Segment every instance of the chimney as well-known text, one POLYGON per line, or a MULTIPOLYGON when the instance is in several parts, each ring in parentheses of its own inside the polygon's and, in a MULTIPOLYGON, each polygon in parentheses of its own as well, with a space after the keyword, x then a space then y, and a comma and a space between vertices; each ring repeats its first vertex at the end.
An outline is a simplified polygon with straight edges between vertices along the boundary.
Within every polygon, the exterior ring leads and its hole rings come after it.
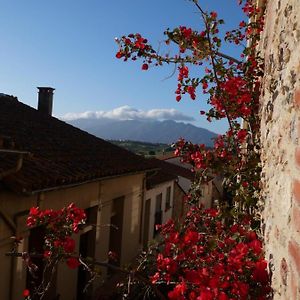
POLYGON ((56 89, 49 87, 37 87, 39 91, 38 94, 38 111, 39 111, 50 116, 52 115, 53 99, 53 91, 56 89))

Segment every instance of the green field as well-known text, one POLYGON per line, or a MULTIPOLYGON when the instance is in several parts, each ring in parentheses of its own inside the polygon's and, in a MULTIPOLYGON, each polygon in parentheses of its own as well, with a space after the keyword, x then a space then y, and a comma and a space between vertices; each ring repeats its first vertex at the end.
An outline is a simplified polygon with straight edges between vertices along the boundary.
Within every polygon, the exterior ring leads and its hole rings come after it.
POLYGON ((170 147, 172 146, 170 145, 159 143, 154 143, 156 144, 151 143, 134 141, 120 141, 110 140, 111 143, 113 143, 130 151, 140 155, 147 156, 145 157, 151 156, 155 157, 156 156, 160 156, 168 154, 172 154, 174 152, 174 148, 170 147))

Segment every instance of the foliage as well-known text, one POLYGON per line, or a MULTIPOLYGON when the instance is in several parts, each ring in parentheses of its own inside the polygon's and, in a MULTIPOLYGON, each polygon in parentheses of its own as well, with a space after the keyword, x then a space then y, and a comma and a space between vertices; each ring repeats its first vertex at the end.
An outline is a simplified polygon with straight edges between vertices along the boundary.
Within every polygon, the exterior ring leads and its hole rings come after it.
MULTIPOLYGON (((216 12, 207 13, 203 11, 197 0, 192 1, 198 9, 203 21, 203 30, 199 31, 183 26, 165 31, 167 45, 174 44, 178 46, 179 52, 172 56, 168 53, 164 55, 155 50, 140 33, 126 35, 116 40, 120 48, 115 57, 125 61, 142 59, 142 70, 148 70, 149 66, 159 66, 172 63, 177 66, 178 76, 177 88, 175 92, 177 101, 181 100, 183 95, 188 95, 192 100, 196 99, 197 89, 202 89, 203 94, 208 96, 207 102, 211 108, 207 111, 200 111, 208 120, 217 119, 227 119, 229 127, 228 131, 215 140, 214 149, 208 149, 203 145, 196 145, 182 139, 177 144, 176 154, 182 157, 182 160, 191 163, 200 175, 202 183, 211 173, 224 176, 224 188, 233 196, 235 205, 233 211, 236 217, 243 213, 252 213, 257 206, 259 191, 260 161, 259 150, 259 128, 260 120, 258 112, 263 63, 256 49, 260 34, 263 27, 263 18, 259 17, 260 11, 250 0, 240 1, 243 6, 243 10, 250 19, 248 23, 244 21, 240 22, 238 29, 226 33, 222 40, 219 34, 219 26, 225 22, 217 16, 216 12), (221 52, 223 41, 235 45, 242 50, 240 56, 246 60, 240 61, 221 52), (188 64, 195 68, 201 66, 205 69, 205 75, 201 78, 192 76, 188 64), (242 119, 244 126, 240 125, 242 119)), ((191 200, 195 200, 192 196, 191 200)))
POLYGON ((211 108, 207 111, 201 111, 200 115, 205 115, 208 121, 226 119, 229 127, 226 133, 218 136, 215 140, 213 149, 209 149, 203 145, 193 144, 183 139, 178 141, 175 154, 181 157, 182 161, 191 163, 200 181, 194 183, 188 198, 191 209, 184 220, 184 224, 179 231, 171 221, 162 227, 162 240, 156 253, 148 252, 144 261, 148 261, 144 271, 152 273, 152 282, 168 292, 168 299, 266 299, 271 296, 267 264, 263 257, 262 244, 257 235, 251 228, 259 229, 259 212, 258 207, 260 191, 259 186, 261 168, 260 163, 260 130, 259 99, 264 66, 257 50, 258 43, 263 26, 263 15, 251 0, 238 1, 250 22, 241 21, 237 29, 227 32, 224 37, 220 37, 219 28, 224 22, 215 11, 208 13, 204 11, 197 0, 192 0, 202 17, 203 29, 199 31, 183 26, 165 31, 165 44, 179 47, 176 55, 170 55, 170 51, 164 55, 155 50, 141 34, 129 34, 116 40, 119 46, 116 57, 125 61, 142 59, 142 70, 146 71, 151 66, 161 66, 165 64, 175 64, 178 74, 175 93, 176 101, 180 101, 186 94, 195 101, 200 88, 211 108), (224 197, 220 200, 219 210, 202 211, 199 207, 199 183, 207 182, 211 176, 223 176, 224 197), (239 60, 221 52, 223 42, 231 44, 241 49, 239 60), (193 71, 199 67, 205 70, 204 76, 192 76, 193 71), (157 262, 153 268, 153 259, 157 262))
MULTIPOLYGON (((253 228, 257 229, 260 172, 259 113, 259 100, 263 70, 263 62, 257 51, 257 46, 263 26, 263 18, 260 11, 251 0, 239 0, 243 10, 250 22, 241 21, 237 29, 227 32, 224 37, 220 37, 219 28, 224 22, 215 12, 206 13, 196 0, 190 0, 198 9, 203 22, 203 29, 199 31, 183 26, 165 31, 165 42, 167 46, 172 44, 178 47, 178 53, 172 56, 168 53, 164 55, 155 50, 141 34, 129 34, 116 40, 119 46, 116 57, 125 61, 142 59, 142 70, 147 71, 150 66, 161 66, 165 64, 175 64, 178 74, 175 95, 177 101, 181 101, 183 96, 187 95, 195 101, 200 88, 207 97, 207 102, 210 106, 209 110, 200 112, 208 121, 224 119, 228 120, 228 131, 216 138, 213 150, 201 145, 193 144, 183 139, 178 142, 175 154, 182 157, 183 161, 191 163, 199 179, 193 186, 190 194, 187 198, 191 208, 183 221, 182 228, 177 228, 172 220, 161 228, 161 241, 155 251, 149 251, 143 259, 141 265, 145 273, 151 276, 152 289, 158 298, 201 300, 220 299, 268 299, 271 295, 267 263, 263 258, 262 242, 253 228), (223 185, 225 193, 218 210, 214 209, 206 210, 199 208, 197 185, 207 181, 213 175, 219 175, 224 177, 223 185), (241 50, 239 60, 221 52, 223 42, 231 44, 241 50), (199 67, 205 68, 204 76, 192 76, 193 71, 199 67)), ((45 225, 47 229, 44 258, 53 263, 66 258, 69 266, 74 268, 83 262, 74 256, 74 242, 71 235, 85 219, 84 212, 71 205, 59 212, 47 211, 42 212, 37 208, 32 208, 28 221, 28 226, 45 225)), ((148 284, 144 277, 133 271, 126 288, 148 284)), ((25 290, 23 295, 29 299, 29 291, 25 290)), ((130 298, 130 291, 125 295, 130 298)))
MULTIPOLYGON (((271 294, 267 269, 267 263, 264 259, 264 254, 262 248, 262 242, 251 228, 249 218, 239 224, 227 225, 217 209, 205 209, 195 206, 190 209, 185 218, 183 226, 178 229, 172 220, 161 226, 161 232, 162 240, 156 250, 147 255, 143 262, 143 269, 151 279, 153 284, 155 284, 168 295, 168 299, 187 300, 203 300, 218 299, 222 300, 233 299, 267 299, 271 294)), ((138 286, 138 281, 131 283, 138 286)))
POLYGON ((30 291, 28 289, 24 290, 23 296, 27 299, 43 299, 51 284, 52 278, 60 261, 65 261, 68 267, 75 270, 82 262, 75 256, 75 241, 72 237, 73 234, 77 234, 81 225, 85 224, 86 216, 84 210, 77 207, 72 203, 68 207, 57 210, 48 209, 42 210, 38 207, 31 207, 27 222, 28 228, 41 227, 45 228, 44 243, 44 253, 36 253, 36 257, 44 260, 43 278, 36 278, 36 273, 38 270, 38 266, 33 263, 32 256, 28 255, 23 257, 29 271, 34 279, 33 284, 34 288, 30 291), (36 285, 36 282, 41 282, 40 284, 36 285))
MULTIPOLYGON (((51 258, 73 254, 75 250, 75 240, 70 236, 74 233, 79 233, 79 226, 85 223, 86 215, 83 209, 78 208, 72 203, 67 207, 56 211, 51 209, 41 210, 37 207, 33 207, 30 209, 30 213, 27 219, 27 226, 30 228, 37 226, 45 226, 46 231, 45 238, 45 247, 44 258, 51 258)), ((78 260, 69 257, 66 262, 70 268, 76 268, 79 264, 78 260)))

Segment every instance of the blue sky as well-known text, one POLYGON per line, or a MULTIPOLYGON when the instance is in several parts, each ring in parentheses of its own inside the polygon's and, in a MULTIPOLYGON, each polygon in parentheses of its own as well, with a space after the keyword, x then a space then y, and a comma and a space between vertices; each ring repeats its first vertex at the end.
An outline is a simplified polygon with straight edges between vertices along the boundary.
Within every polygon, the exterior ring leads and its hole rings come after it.
MULTIPOLYGON (((155 0, 147 1, 141 0, 117 1, 91 0, 53 0, 49 1, 33 0, 2 0, 0 14, 0 35, 1 39, 0 56, 0 92, 15 95, 23 102, 33 107, 37 107, 37 86, 50 86, 56 89, 54 99, 54 115, 61 116, 67 113, 79 113, 89 111, 99 111, 106 112, 125 105, 138 110, 147 111, 153 109, 175 109, 195 119, 193 124, 222 133, 226 128, 225 123, 216 123, 210 124, 198 114, 201 109, 205 109, 205 96, 198 95, 196 102, 186 98, 178 104, 175 100, 176 76, 166 79, 172 73, 173 67, 159 68, 151 68, 146 72, 141 70, 141 62, 123 62, 115 58, 117 47, 114 38, 125 34, 139 32, 155 46, 163 40, 163 30, 181 25, 201 29, 201 19, 196 9, 189 0, 155 0)), ((237 4, 237 0, 199 0, 204 9, 217 11, 220 17, 224 18, 226 22, 225 30, 234 28, 244 16, 237 4)), ((237 54, 234 50, 226 49, 233 55, 237 54)))

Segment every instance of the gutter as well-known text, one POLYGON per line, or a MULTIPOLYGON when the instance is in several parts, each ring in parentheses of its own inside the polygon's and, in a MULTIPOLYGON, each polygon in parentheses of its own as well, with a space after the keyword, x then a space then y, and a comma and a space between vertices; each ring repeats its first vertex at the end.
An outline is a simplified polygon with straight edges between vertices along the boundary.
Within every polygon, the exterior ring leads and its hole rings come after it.
MULTIPOLYGON (((31 152, 14 150, 6 149, 0 149, 0 153, 9 153, 18 154, 18 158, 15 166, 14 167, 4 171, 1 173, 0 174, 0 180, 4 178, 9 175, 16 173, 21 169, 23 165, 23 161, 24 155, 29 155, 30 153, 31 152)), ((14 221, 4 212, 0 209, 0 215, 4 221, 12 231, 14 235, 15 233, 16 235, 16 225, 14 221)))
POLYGON ((0 172, 0 180, 9 175, 16 173, 21 169, 23 165, 23 161, 24 155, 29 155, 30 153, 31 152, 13 150, 1 149, 0 148, 0 153, 9 153, 18 154, 18 158, 15 166, 12 168, 2 172, 1 174, 0 172))
POLYGON ((11 230, 13 233, 14 235, 16 232, 16 228, 17 230, 15 222, 13 222, 13 220, 8 216, 0 209, 0 216, 8 226, 11 230))
POLYGON ((125 176, 130 176, 145 173, 156 171, 160 170, 158 169, 160 168, 152 168, 154 169, 150 169, 141 171, 132 172, 116 175, 106 176, 88 180, 81 182, 70 184, 56 186, 43 189, 35 190, 30 192, 25 190, 22 191, 25 195, 30 196, 43 192, 47 192, 61 189, 65 188, 69 188, 78 186, 89 183, 105 180, 114 179, 112 178, 117 178, 125 176))
MULTIPOLYGON (((22 168, 23 164, 24 155, 30 155, 30 152, 24 151, 5 149, 0 149, 0 153, 8 153, 17 154, 18 156, 17 161, 14 167, 11 168, 0 173, 0 180, 12 174, 14 174, 18 172, 22 168)), ((0 216, 8 226, 14 235, 16 236, 17 230, 16 220, 16 216, 15 214, 14 219, 12 219, 4 212, 0 209, 0 216)), ((14 276, 13 272, 15 265, 15 264, 14 260, 11 260, 10 266, 9 293, 9 299, 13 299, 13 276, 14 276)))

